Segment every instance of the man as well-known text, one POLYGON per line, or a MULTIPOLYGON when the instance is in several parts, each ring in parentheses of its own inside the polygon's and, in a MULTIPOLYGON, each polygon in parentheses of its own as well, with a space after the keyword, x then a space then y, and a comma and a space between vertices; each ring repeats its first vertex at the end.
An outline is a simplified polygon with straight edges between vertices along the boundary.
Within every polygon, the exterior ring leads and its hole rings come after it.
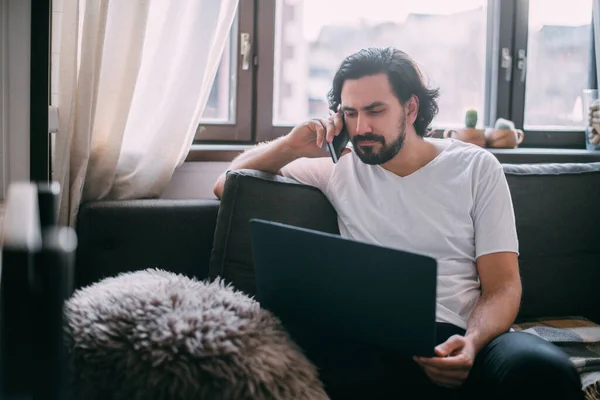
MULTIPOLYGON (((254 169, 286 176, 321 189, 336 209, 341 236, 391 247, 397 247, 431 255, 438 260, 437 306, 436 315, 439 345, 435 349, 436 357, 404 360, 382 349, 358 349, 351 343, 328 343, 317 350, 307 343, 307 353, 316 361, 331 398, 369 398, 369 393, 385 390, 391 395, 404 393, 408 387, 416 385, 421 398, 430 395, 482 398, 583 399, 579 376, 565 354, 552 344, 528 333, 508 332, 517 315, 521 298, 521 287, 518 264, 518 242, 510 193, 501 165, 493 155, 484 149, 452 139, 425 138, 427 130, 438 110, 436 100, 439 91, 427 88, 417 67, 408 55, 394 48, 360 50, 346 58, 335 75, 329 97, 332 114, 327 118, 310 120, 295 127, 288 135, 249 150, 233 161, 230 169, 254 169), (324 148, 340 131, 345 122, 353 147, 334 165, 324 148)), ((225 174, 215 184, 215 195, 221 196, 225 180, 225 174)))

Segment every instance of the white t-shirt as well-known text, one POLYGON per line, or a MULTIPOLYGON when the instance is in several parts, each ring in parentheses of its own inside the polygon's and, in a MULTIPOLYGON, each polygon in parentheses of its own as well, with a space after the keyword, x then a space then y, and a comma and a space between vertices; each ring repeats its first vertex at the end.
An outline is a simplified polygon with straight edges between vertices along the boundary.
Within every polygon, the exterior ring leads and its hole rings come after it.
POLYGON ((341 236, 380 245, 429 255, 438 261, 438 272, 436 319, 466 329, 468 319, 481 293, 475 260, 480 256, 496 252, 519 252, 513 207, 509 188, 501 165, 494 155, 482 148, 453 139, 440 139, 426 138, 439 148, 438 156, 422 168, 407 176, 401 177, 381 167, 364 164, 354 152, 344 155, 336 165, 329 158, 299 159, 282 168, 281 174, 320 189, 338 212, 338 223, 341 236))

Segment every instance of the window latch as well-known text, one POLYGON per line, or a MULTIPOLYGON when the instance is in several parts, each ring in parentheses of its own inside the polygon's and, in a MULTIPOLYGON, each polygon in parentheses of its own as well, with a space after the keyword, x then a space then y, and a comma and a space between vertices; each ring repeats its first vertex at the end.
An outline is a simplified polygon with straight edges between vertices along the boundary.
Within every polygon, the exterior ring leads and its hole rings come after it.
POLYGON ((508 82, 512 81, 511 80, 512 66, 512 57, 510 52, 510 48, 504 47, 503 49, 502 47, 501 58, 501 68, 505 68, 505 80, 508 82))
POLYGON ((240 51, 242 58, 242 70, 249 70, 249 68, 252 52, 252 46, 250 33, 240 33, 240 51))
POLYGON ((520 80, 522 84, 523 82, 524 84, 526 76, 527 58, 525 49, 519 49, 518 52, 517 67, 521 72, 520 80))

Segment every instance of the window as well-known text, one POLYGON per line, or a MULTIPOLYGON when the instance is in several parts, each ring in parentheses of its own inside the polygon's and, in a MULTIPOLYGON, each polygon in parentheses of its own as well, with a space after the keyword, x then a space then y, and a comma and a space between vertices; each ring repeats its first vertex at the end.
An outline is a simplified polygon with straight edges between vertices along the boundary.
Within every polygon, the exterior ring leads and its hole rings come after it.
POLYGON ((567 1, 547 0, 530 0, 529 9, 527 78, 525 104, 525 129, 576 129, 583 125, 582 92, 587 86, 591 40, 592 0, 571 0, 567 1))
MULTIPOLYGON (((240 1, 237 12, 230 31, 229 40, 224 49, 221 58, 203 115, 195 137, 196 142, 210 143, 217 142, 250 142, 252 138, 252 90, 253 86, 252 61, 242 55, 241 50, 243 46, 251 42, 254 32, 254 5, 247 1, 240 1)), ((251 56, 251 50, 245 54, 251 56)))
POLYGON ((440 110, 436 123, 443 126, 455 126, 463 123, 465 109, 472 107, 484 112, 485 91, 486 0, 449 1, 445 0, 400 1, 378 0, 356 2, 353 7, 348 7, 348 0, 331 0, 327 2, 320 0, 278 0, 276 20, 273 107, 273 125, 292 125, 309 118, 327 116, 328 110, 326 95, 337 67, 344 57, 364 47, 392 45, 405 51, 417 62, 432 85, 442 87, 439 100, 440 110), (284 21, 281 16, 290 15, 287 8, 296 8, 295 19, 284 21), (287 85, 292 87, 291 93, 284 94, 281 88, 287 85), (296 49, 290 57, 285 50, 288 46, 296 49))
POLYGON ((399 0, 255 0, 239 2, 238 16, 231 33, 231 41, 224 53, 196 139, 197 143, 241 143, 250 144, 275 138, 288 132, 296 124, 309 118, 328 115, 327 95, 335 72, 344 57, 364 47, 392 45, 404 50, 417 62, 429 85, 440 88, 439 113, 431 124, 439 132, 450 127, 463 126, 466 108, 479 110, 478 127, 492 126, 497 118, 508 118, 527 133, 521 147, 561 147, 584 148, 581 92, 587 85, 590 65, 592 0, 423 0, 419 1, 399 0), (245 56, 242 50, 248 46, 252 50, 245 56))

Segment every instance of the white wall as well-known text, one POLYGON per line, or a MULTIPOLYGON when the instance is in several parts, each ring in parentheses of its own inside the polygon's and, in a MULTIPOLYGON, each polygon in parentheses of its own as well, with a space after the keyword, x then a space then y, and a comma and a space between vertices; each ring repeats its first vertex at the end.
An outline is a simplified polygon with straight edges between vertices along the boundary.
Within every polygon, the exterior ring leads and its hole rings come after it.
POLYGON ((0 0, 0 41, 2 42, 0 50, 0 96, 1 100, 0 111, 0 154, 0 173, 2 186, 0 190, 0 198, 4 198, 8 184, 13 181, 29 180, 29 142, 30 68, 30 22, 31 4, 30 0, 0 0))
POLYGON ((167 188, 161 197, 170 199, 185 198, 216 198, 213 192, 213 187, 216 180, 229 166, 230 162, 186 162, 176 170, 167 188))

